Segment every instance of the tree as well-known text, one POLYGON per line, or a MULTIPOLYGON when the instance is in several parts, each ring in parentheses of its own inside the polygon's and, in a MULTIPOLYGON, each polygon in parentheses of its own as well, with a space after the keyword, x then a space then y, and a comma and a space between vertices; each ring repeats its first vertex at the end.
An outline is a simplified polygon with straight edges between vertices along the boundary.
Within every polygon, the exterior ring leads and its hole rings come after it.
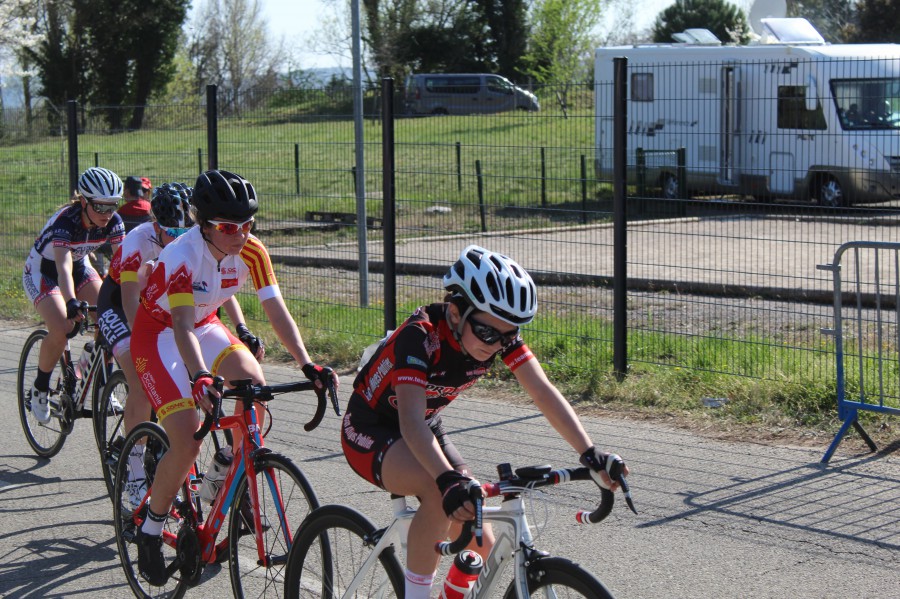
POLYGON ((532 34, 526 59, 530 72, 538 82, 562 84, 562 101, 565 105, 569 86, 574 82, 588 76, 591 66, 590 56, 594 45, 591 41, 591 33, 599 21, 601 0, 537 0, 533 8, 532 25, 532 34))
POLYGON ((691 28, 704 28, 709 30, 724 42, 732 42, 747 44, 750 31, 745 14, 734 5, 722 0, 676 0, 675 4, 662 11, 657 17, 653 26, 653 41, 659 43, 669 43, 674 41, 672 34, 679 33, 691 28))
MULTIPOLYGON (((36 20, 34 13, 34 0, 0 0, 0 91, 3 86, 3 77, 11 75, 27 75, 27 69, 21 70, 15 68, 17 62, 22 65, 28 51, 38 43, 40 39, 34 32, 36 20)), ((3 110, 2 92, 0 93, 0 114, 3 110)))
POLYGON ((486 46, 491 59, 496 66, 491 70, 514 80, 518 79, 528 71, 524 58, 526 54, 529 29, 527 18, 527 3, 523 0, 472 0, 480 22, 486 26, 487 30, 486 46))
POLYGON ((153 92, 165 87, 173 72, 171 64, 184 20, 189 0, 44 0, 39 28, 45 38, 27 57, 34 63, 41 81, 41 93, 58 106, 71 99, 92 104, 104 113, 111 130, 122 130, 127 120, 129 129, 139 129, 143 122, 143 109, 153 92), (123 106, 134 106, 130 114, 123 106))
POLYGON ((270 44, 266 26, 258 0, 209 0, 199 9, 193 23, 194 36, 190 44, 189 56, 195 72, 195 81, 198 88, 205 84, 214 84, 218 86, 223 102, 221 107, 239 109, 246 98, 242 97, 249 88, 264 86, 274 86, 277 71, 283 55, 281 46, 274 47, 270 44))
POLYGON ((860 43, 895 43, 900 42, 900 4, 894 0, 860 0, 857 6, 857 24, 848 29, 848 41, 860 43))
POLYGON ((856 18, 856 0, 788 0, 788 15, 807 18, 825 39, 826 41, 834 43, 844 43, 850 41, 851 31, 856 18))

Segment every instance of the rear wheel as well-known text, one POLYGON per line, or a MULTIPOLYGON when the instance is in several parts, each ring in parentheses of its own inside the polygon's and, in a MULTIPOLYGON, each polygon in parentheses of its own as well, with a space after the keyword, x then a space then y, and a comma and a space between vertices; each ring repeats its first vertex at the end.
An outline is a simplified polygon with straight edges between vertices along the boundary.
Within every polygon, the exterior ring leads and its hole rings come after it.
MULTIPOLYGON (((138 553, 135 536, 144 519, 147 509, 145 498, 148 503, 147 489, 151 488, 160 461, 169 447, 167 435, 158 424, 145 422, 134 428, 123 443, 121 457, 116 466, 113 499, 115 534, 120 560, 128 582, 135 595, 142 598, 166 598, 173 599, 183 597, 188 587, 188 580, 177 570, 164 586, 151 586, 138 573, 138 553), (143 457, 139 461, 144 473, 132 471, 133 462, 129 457, 132 447, 143 446, 143 457), (146 486, 139 485, 141 478, 146 482, 146 486)), ((164 526, 163 535, 169 540, 162 545, 164 559, 168 566, 175 560, 174 539, 178 536, 181 520, 172 509, 164 526)), ((182 487, 175 499, 176 504, 189 496, 186 486, 182 487)))
POLYGON ((284 586, 284 572, 293 537, 311 511, 318 507, 318 501, 311 486, 299 468, 288 458, 279 454, 269 453, 259 457, 256 464, 258 493, 264 557, 260 558, 256 542, 254 517, 249 507, 248 479, 245 472, 237 483, 234 502, 230 508, 229 521, 229 564, 233 593, 236 598, 249 597, 280 597, 284 586))
MULTIPOLYGON (((371 553, 375 542, 373 538, 376 528, 363 514, 347 506, 339 505, 326 505, 314 511, 304 524, 296 538, 289 557, 284 592, 284 596, 289 599, 335 598, 343 596, 364 562, 371 553)), ((395 549, 392 545, 380 554, 356 589, 353 597, 378 598, 403 597, 405 586, 404 572, 395 554, 395 549)))
POLYGON ((112 398, 116 399, 119 405, 124 407, 128 396, 128 386, 125 374, 122 370, 116 370, 112 374, 106 384, 99 393, 95 394, 92 410, 94 432, 98 447, 103 475, 109 494, 113 498, 114 486, 114 477, 119 456, 124 440, 124 413, 120 410, 113 410, 111 406, 112 398))
MULTIPOLYGON (((614 599, 609 591, 598 579, 575 563, 563 558, 545 558, 536 560, 529 565, 527 570, 529 597, 555 597, 561 599, 575 598, 598 599, 614 599)), ((508 588, 505 594, 505 599, 516 599, 517 595, 514 580, 508 588)))
POLYGON ((41 424, 32 412, 30 392, 38 370, 38 362, 42 343, 48 334, 46 330, 40 329, 33 332, 27 339, 22 350, 18 367, 17 382, 18 409, 22 427, 28 443, 37 455, 46 458, 54 456, 61 450, 70 429, 71 422, 65 413, 65 406, 67 402, 63 401, 65 372, 65 365, 61 358, 51 375, 48 399, 50 403, 50 421, 41 424))

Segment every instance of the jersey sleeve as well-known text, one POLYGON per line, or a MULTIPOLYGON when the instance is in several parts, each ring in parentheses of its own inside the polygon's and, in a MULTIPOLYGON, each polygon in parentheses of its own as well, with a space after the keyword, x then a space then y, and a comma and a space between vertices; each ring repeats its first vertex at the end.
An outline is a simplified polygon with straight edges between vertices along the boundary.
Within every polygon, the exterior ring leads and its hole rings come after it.
POLYGON ((125 237, 125 230, 124 223, 121 217, 118 213, 115 212, 107 227, 109 243, 113 245, 121 244, 125 237))
POLYGON ((501 355, 503 362, 507 365, 511 372, 515 372, 516 369, 526 362, 535 358, 533 353, 520 337, 511 345, 505 349, 501 355))
POLYGON ((194 305, 192 277, 186 265, 182 263, 175 268, 174 272, 167 278, 166 285, 166 292, 168 299, 170 310, 177 307, 194 305))
POLYGON ((392 374, 392 386, 404 384, 410 384, 424 388, 427 386, 428 380, 429 353, 428 348, 434 346, 436 341, 436 333, 433 328, 417 324, 408 323, 397 332, 397 338, 394 344, 394 357, 396 362, 392 374))
POLYGON ((274 297, 280 296, 280 290, 275 276, 273 264, 267 250, 260 240, 251 235, 240 254, 242 260, 247 266, 255 288, 261 302, 274 297))

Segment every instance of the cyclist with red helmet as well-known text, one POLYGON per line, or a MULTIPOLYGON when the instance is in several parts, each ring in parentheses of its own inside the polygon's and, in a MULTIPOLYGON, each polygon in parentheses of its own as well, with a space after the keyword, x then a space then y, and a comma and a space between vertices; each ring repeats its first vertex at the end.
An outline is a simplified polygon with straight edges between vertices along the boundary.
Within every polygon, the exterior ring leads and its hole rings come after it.
MULTIPOLYGON (((580 454, 583 465, 591 467, 599 484, 615 488, 607 473, 608 454, 595 447, 568 402, 550 381, 519 333, 520 327, 532 321, 537 309, 535 282, 521 266, 506 256, 473 245, 466 248, 442 280, 448 294, 444 302, 421 307, 381 343, 357 374, 342 425, 342 446, 346 459, 357 474, 396 495, 417 496, 421 504, 409 528, 405 593, 407 599, 428 598, 439 558, 434 549, 434 542, 457 534, 460 523, 475 517, 468 490, 473 481, 464 460, 447 435, 441 419, 441 411, 489 370, 497 356, 507 365, 554 428, 580 454)), ((494 539, 487 529, 483 547, 470 547, 486 558, 494 539)))
POLYGON ((116 249, 124 239, 124 225, 116 210, 123 193, 123 181, 113 172, 105 168, 93 167, 82 172, 71 201, 54 213, 37 238, 26 261, 23 272, 23 284, 26 294, 45 323, 48 333, 40 348, 38 372, 30 392, 30 408, 38 422, 47 423, 50 419, 50 408, 48 394, 52 370, 62 355, 66 345, 66 335, 73 329, 73 323, 85 319, 87 304, 96 304, 101 278, 89 261, 89 255, 107 241, 116 249))
MULTIPOLYGON (((269 254, 260 240, 251 233, 259 203, 254 187, 240 176, 226 171, 213 170, 200 174, 194 187, 192 202, 196 225, 162 250, 143 290, 133 327, 131 352, 142 386, 170 440, 170 447, 157 469, 147 516, 137 535, 139 573, 152 585, 162 585, 167 579, 161 549, 161 534, 171 503, 199 453, 201 443, 192 437, 200 425, 196 405, 208 413, 213 407, 208 395, 213 392, 213 374, 223 376, 226 380, 250 379, 255 383, 266 383, 259 364, 247 347, 222 324, 215 311, 234 295, 249 277, 252 281, 262 306, 278 338, 308 378, 320 384, 332 380, 336 386, 338 377, 312 362, 297 327, 281 295, 269 254)), ((258 420, 262 428, 265 411, 258 407, 258 420)), ((252 523, 243 523, 250 531, 252 523)))

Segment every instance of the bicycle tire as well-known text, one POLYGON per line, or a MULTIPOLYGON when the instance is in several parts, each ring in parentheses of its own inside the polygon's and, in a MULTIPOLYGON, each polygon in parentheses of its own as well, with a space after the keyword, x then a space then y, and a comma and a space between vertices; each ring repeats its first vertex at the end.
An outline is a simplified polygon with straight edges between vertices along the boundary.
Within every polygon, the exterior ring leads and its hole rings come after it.
POLYGON ((241 502, 247 492, 247 477, 245 472, 237 483, 235 498, 229 513, 229 557, 228 561, 234 598, 281 596, 288 553, 293 541, 293 536, 307 516, 320 505, 312 487, 300 469, 288 457, 270 452, 259 457, 256 466, 259 481, 258 490, 261 517, 265 517, 269 526, 262 534, 265 554, 270 563, 268 567, 258 564, 259 558, 253 529, 241 508, 241 502), (283 512, 276 506, 279 493, 285 519, 283 524, 278 515, 283 512))
MULTIPOLYGON (((373 547, 372 536, 376 529, 373 523, 365 516, 356 510, 344 505, 326 505, 311 513, 296 536, 289 556, 285 580, 284 596, 288 599, 334 598, 343 596, 343 591, 359 571, 362 564, 369 556, 373 547)), ((374 566, 368 576, 363 580, 354 596, 361 599, 403 597, 405 590, 405 577, 394 547, 390 546, 379 555, 377 563, 382 567, 374 566)))
POLYGON ((41 342, 48 334, 47 330, 39 329, 32 332, 25 342, 20 357, 17 376, 18 410, 22 427, 28 444, 38 456, 49 459, 54 456, 63 448, 68 432, 59 409, 61 394, 64 388, 65 366, 62 358, 51 375, 49 398, 51 406, 51 420, 46 424, 41 424, 32 413, 30 407, 30 390, 37 373, 41 342))
MULTIPOLYGON (((147 484, 151 487, 159 462, 169 447, 167 435, 161 427, 154 423, 144 422, 133 429, 125 439, 120 458, 116 466, 113 500, 115 535, 120 561, 130 587, 137 597, 148 599, 155 598, 178 599, 184 595, 188 587, 187 581, 182 579, 177 571, 164 586, 151 586, 139 576, 137 564, 137 547, 134 540, 137 529, 132 509, 127 500, 128 494, 126 486, 128 480, 129 462, 129 453, 136 444, 143 443, 145 447, 143 460, 147 484)), ((165 530, 177 535, 180 522, 170 514, 165 525, 165 530)), ((175 549, 163 543, 163 554, 167 564, 171 563, 176 557, 175 549)), ((184 484, 180 492, 182 498, 189 492, 184 484)))
MULTIPOLYGON (((592 599, 614 599, 609 590, 592 574, 571 560, 555 557, 537 559, 528 565, 527 570, 529 597, 544 597, 543 590, 550 587, 559 599, 579 598, 592 599)), ((504 596, 505 599, 518 599, 514 580, 512 581, 504 596)))
POLYGON ((94 433, 98 448, 104 481, 111 499, 114 497, 114 477, 119 455, 124 439, 125 428, 124 423, 124 413, 120 414, 112 413, 110 409, 110 399, 113 395, 118 399, 120 404, 124 406, 128 395, 128 384, 123 370, 116 370, 111 375, 109 379, 100 392, 94 395, 92 407, 92 416, 94 433))

